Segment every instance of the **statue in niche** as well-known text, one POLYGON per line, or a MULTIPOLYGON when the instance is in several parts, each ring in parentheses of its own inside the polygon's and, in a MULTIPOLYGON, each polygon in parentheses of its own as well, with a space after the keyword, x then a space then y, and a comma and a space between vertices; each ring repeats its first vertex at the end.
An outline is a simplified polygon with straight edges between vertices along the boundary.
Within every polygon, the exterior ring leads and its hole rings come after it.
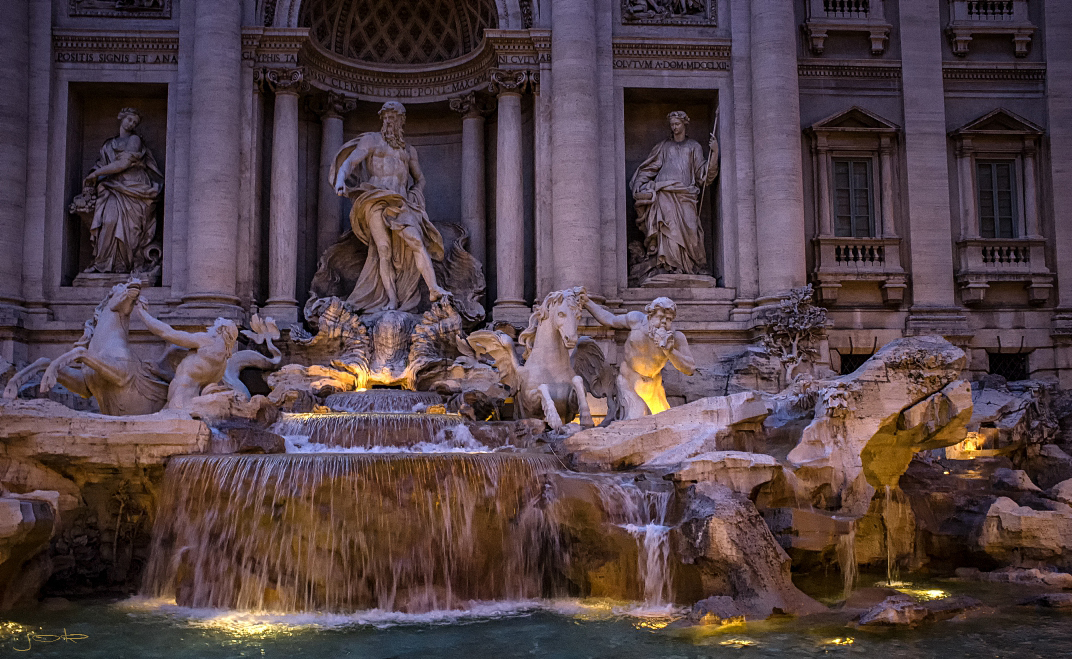
POLYGON ((365 133, 343 145, 336 157, 330 174, 336 193, 354 199, 350 216, 353 233, 369 250, 355 287, 347 300, 356 310, 370 312, 386 310, 412 311, 422 301, 418 285, 422 279, 427 287, 429 300, 434 302, 448 293, 437 282, 433 261, 444 259, 444 243, 440 232, 429 220, 425 207, 424 189, 425 183, 415 148, 405 143, 403 134, 406 112, 401 102, 389 101, 378 111, 382 122, 382 131, 365 133))
MULTIPOLYGON (((657 144, 633 175, 630 184, 637 214, 637 223, 644 235, 643 250, 631 249, 631 279, 638 280, 662 274, 708 275, 703 229, 700 224, 699 203, 703 190, 717 178, 719 171, 719 145, 713 130, 709 140, 710 154, 705 158, 700 144, 686 135, 689 118, 684 111, 675 111, 668 114, 671 137, 657 144)), ((714 126, 718 125, 717 111, 714 126)))
POLYGON ((691 375, 695 372, 695 362, 684 334, 671 328, 676 314, 676 304, 668 297, 658 297, 645 307, 644 313, 634 311, 623 314, 615 314, 591 300, 585 294, 582 299, 584 306, 600 324, 614 329, 629 330, 616 381, 617 419, 633 419, 667 410, 670 406, 667 400, 662 382, 661 371, 668 362, 684 374, 691 375))
POLYGON ((88 220, 94 261, 84 272, 89 273, 149 273, 159 265, 159 247, 152 244, 156 233, 156 205, 162 188, 151 177, 163 178, 154 157, 135 131, 142 117, 134 108, 124 108, 119 112, 120 134, 106 141, 101 148, 97 162, 84 179, 82 193, 73 200, 70 210, 88 220))

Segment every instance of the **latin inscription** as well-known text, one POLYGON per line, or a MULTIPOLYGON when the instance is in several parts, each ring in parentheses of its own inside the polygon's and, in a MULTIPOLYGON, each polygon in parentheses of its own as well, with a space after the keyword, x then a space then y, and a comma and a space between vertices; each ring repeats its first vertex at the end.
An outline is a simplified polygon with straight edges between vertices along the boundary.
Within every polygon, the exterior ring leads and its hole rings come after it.
POLYGON ((114 64, 134 65, 157 64, 172 65, 177 64, 177 55, 170 53, 128 53, 106 52, 56 52, 56 63, 114 64))
POLYGON ((697 70, 729 70, 729 61, 702 60, 698 61, 664 60, 646 59, 614 59, 614 69, 661 70, 682 70, 686 71, 697 70))

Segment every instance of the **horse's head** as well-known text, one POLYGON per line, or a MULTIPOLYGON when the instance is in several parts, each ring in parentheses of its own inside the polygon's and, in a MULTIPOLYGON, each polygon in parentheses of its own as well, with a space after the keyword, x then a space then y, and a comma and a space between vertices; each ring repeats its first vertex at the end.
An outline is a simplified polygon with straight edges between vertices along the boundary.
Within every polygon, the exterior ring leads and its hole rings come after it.
POLYGON ((108 297, 105 301, 105 306, 108 310, 128 317, 133 310, 139 298, 141 292, 142 284, 141 280, 136 278, 131 278, 128 282, 117 284, 112 288, 108 297))
POLYGON ((537 329, 545 323, 553 327, 558 334, 567 350, 572 350, 576 345, 579 338, 579 326, 582 308, 582 297, 585 291, 581 286, 549 293, 538 307, 532 312, 528 328, 519 335, 519 340, 525 347, 527 356, 533 345, 537 329))

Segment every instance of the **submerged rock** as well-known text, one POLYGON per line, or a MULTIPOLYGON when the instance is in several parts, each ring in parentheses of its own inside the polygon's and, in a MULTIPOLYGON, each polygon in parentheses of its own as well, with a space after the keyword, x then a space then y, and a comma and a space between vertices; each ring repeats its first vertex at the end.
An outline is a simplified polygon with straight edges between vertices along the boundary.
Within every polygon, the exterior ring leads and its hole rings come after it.
POLYGON ((1049 608, 1068 610, 1072 610, 1072 593, 1046 593, 1021 602, 1021 605, 1034 605, 1049 608))
POLYGON ((983 604, 979 600, 965 596, 954 596, 926 602, 921 602, 908 595, 898 594, 890 596, 861 615, 857 622, 860 626, 915 626, 924 622, 946 620, 981 608, 983 604))
POLYGON ((977 581, 999 583, 1007 583, 1036 586, 1050 586, 1068 589, 1072 589, 1072 574, 1035 568, 1022 568, 1008 567, 988 572, 983 572, 976 568, 958 568, 955 572, 957 578, 967 581, 977 581))

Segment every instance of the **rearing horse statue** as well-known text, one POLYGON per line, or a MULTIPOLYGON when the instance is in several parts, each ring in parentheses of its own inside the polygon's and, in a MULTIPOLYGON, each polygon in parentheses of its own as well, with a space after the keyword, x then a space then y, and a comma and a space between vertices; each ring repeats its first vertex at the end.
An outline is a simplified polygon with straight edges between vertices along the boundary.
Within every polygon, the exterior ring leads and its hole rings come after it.
POLYGON ((598 346, 592 339, 579 336, 579 323, 583 306, 584 289, 580 287, 549 293, 531 315, 528 327, 519 335, 518 340, 524 348, 524 364, 519 363, 512 338, 503 332, 483 330, 469 334, 468 342, 478 354, 489 354, 493 359, 501 380, 514 394, 516 408, 523 418, 543 418, 552 429, 558 430, 579 415, 581 426, 591 427, 593 423, 586 397, 586 383, 589 389, 602 370, 604 357, 598 346))
POLYGON ((134 355, 129 342, 130 315, 139 299, 142 285, 138 279, 114 286, 107 297, 95 309, 92 320, 86 322, 84 334, 73 349, 53 360, 42 358, 15 374, 4 389, 3 398, 15 400, 21 387, 37 373, 43 370, 40 386, 41 393, 47 393, 58 383, 82 397, 95 397, 102 414, 117 416, 156 413, 166 404, 168 391, 167 366, 150 364, 134 355))

